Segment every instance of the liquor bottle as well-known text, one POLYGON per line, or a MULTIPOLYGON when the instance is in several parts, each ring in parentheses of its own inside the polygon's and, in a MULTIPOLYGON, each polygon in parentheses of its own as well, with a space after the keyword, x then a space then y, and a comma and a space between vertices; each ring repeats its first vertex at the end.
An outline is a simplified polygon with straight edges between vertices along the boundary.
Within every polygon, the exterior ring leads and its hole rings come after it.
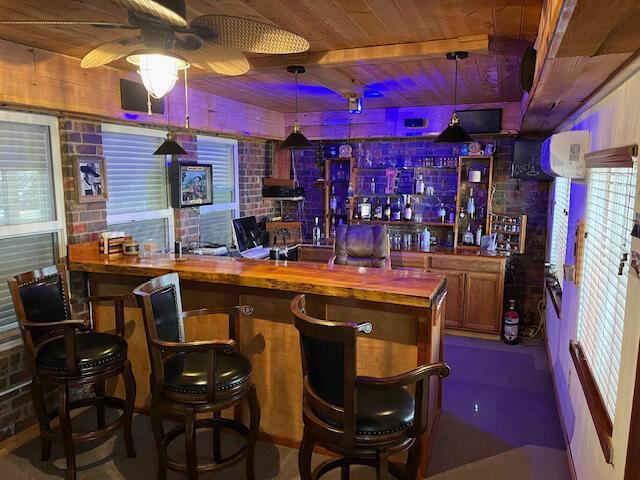
POLYGON ((380 202, 380 201, 379 197, 378 199, 377 197, 374 210, 373 218, 377 220, 382 220, 383 216, 383 207, 380 202))
POLYGON ((415 189, 415 193, 418 194, 424 194, 425 190, 425 184, 422 173, 419 173, 418 177, 416 180, 415 189))
POLYGON ((330 229, 330 237, 333 238, 335 237, 336 229, 335 221, 335 217, 332 217, 330 229))
POLYGON ((471 219, 475 219, 475 200, 473 188, 470 188, 469 196, 467 202, 467 212, 469 216, 471 219))
POLYGON ((335 213, 337 208, 337 198, 335 194, 335 186, 332 186, 332 193, 330 199, 330 208, 331 212, 335 213))
POLYGON ((362 202, 359 206, 360 212, 360 218, 363 220, 371 220, 371 205, 368 201, 368 197, 364 197, 362 202))
POLYGON ((438 216, 442 224, 446 222, 446 208, 444 207, 444 203, 441 203, 439 208, 438 209, 438 216))
POLYGON ((402 212, 401 200, 399 197, 396 204, 392 206, 391 213, 391 220, 394 221, 399 221, 401 220, 402 212))
POLYGON ((427 252, 430 250, 431 236, 429 231, 427 227, 425 227, 421 237, 421 249, 423 252, 427 252))
POLYGON ((383 210, 383 219, 387 221, 391 220, 391 212, 392 208, 390 202, 390 197, 387 197, 387 201, 383 210))
POLYGON ((348 186, 347 196, 348 198, 352 198, 354 193, 353 188, 353 186, 351 182, 350 182, 348 186))
POLYGON ((376 184, 375 177, 372 177, 370 184, 370 191, 372 195, 375 195, 376 191, 376 184))
POLYGON ((320 245, 321 237, 321 228, 319 223, 319 219, 316 215, 315 220, 315 225, 313 229, 313 243, 316 245, 320 245))
POLYGON ((469 223, 465 232, 463 236, 463 244, 466 245, 474 245, 474 236, 471 230, 471 224, 469 223))
POLYGON ((409 199, 407 199, 405 205, 403 212, 403 219, 406 221, 410 221, 412 220, 413 212, 411 204, 409 199))
POLYGON ((480 247, 482 235, 482 226, 478 226, 475 236, 475 244, 480 247))

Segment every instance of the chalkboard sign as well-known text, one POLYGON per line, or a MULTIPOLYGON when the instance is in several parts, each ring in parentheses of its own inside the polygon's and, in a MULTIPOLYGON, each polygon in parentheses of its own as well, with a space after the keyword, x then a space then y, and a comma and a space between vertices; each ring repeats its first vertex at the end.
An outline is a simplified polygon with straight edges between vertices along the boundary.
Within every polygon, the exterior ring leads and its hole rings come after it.
POLYGON ((552 178, 543 172, 540 163, 540 156, 542 145, 545 139, 516 139, 514 147, 514 153, 512 163, 512 172, 511 176, 515 178, 544 181, 548 181, 552 178))

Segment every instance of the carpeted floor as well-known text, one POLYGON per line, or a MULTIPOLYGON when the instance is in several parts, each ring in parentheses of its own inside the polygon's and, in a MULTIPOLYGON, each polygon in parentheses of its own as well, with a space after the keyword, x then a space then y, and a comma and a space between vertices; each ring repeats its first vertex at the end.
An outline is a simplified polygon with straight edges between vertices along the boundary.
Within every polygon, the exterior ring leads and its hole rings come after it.
MULTIPOLYGON (((452 368, 452 374, 446 379, 443 396, 444 410, 433 449, 429 471, 429 480, 569 480, 570 476, 545 353, 543 347, 509 346, 497 342, 447 336, 445 351, 446 360, 452 368)), ((154 445, 148 419, 137 415, 134 427, 137 458, 131 459, 126 456, 122 440, 119 436, 78 447, 79 479, 95 480, 118 479, 153 479, 156 474, 154 445)), ((10 479, 53 479, 63 477, 65 464, 61 445, 54 444, 51 462, 40 462, 40 440, 35 440, 0 459, 0 477, 10 479)), ((261 442, 257 449, 256 472, 259 479, 297 479, 297 450, 261 442)), ((236 480, 244 478, 242 466, 217 475, 202 475, 202 479, 236 480)), ((200 456, 207 458, 211 438, 204 431, 199 438, 200 456)), ((76 418, 77 427, 92 426, 96 419, 92 411, 76 418)), ((374 478, 371 470, 354 470, 352 478, 356 480, 374 478)), ((171 456, 182 457, 181 442, 177 441, 171 456)), ((232 449, 235 439, 230 435, 224 448, 232 449)), ((186 478, 181 475, 169 473, 168 479, 186 478)), ((339 474, 325 478, 338 479, 339 474)), ((323 458, 316 455, 316 462, 323 458)))

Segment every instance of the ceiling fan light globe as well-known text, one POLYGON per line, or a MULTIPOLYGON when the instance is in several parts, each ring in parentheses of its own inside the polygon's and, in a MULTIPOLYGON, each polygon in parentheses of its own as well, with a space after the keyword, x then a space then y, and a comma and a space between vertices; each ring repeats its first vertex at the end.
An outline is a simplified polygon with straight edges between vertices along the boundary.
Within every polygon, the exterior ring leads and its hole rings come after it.
POLYGON ((178 76, 178 71, 189 68, 189 64, 181 59, 167 55, 159 54, 136 54, 127 57, 127 61, 138 66, 138 72, 146 89, 152 97, 158 99, 163 97, 171 91, 177 82, 178 76))

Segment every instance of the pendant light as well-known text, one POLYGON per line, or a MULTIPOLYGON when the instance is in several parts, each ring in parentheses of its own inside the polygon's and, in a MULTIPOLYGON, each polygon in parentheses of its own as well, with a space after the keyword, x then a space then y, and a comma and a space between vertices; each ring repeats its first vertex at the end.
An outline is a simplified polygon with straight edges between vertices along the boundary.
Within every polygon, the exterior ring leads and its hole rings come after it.
POLYGON ((456 51, 458 52, 451 52, 446 55, 446 58, 450 60, 455 60, 454 98, 454 109, 450 123, 438 136, 434 141, 434 143, 469 143, 474 141, 465 131, 460 124, 458 115, 456 111, 457 105, 457 91, 458 69, 458 60, 468 58, 468 52, 456 51))
POLYGON ((169 131, 165 140, 152 155, 187 155, 187 153, 181 145, 175 140, 175 136, 173 132, 169 131))
POLYGON ((291 134, 287 137, 281 145, 281 148, 295 149, 308 148, 313 146, 309 141, 300 131, 298 120, 298 74, 305 73, 305 68, 302 66, 287 66, 287 72, 295 74, 295 118, 291 134))

